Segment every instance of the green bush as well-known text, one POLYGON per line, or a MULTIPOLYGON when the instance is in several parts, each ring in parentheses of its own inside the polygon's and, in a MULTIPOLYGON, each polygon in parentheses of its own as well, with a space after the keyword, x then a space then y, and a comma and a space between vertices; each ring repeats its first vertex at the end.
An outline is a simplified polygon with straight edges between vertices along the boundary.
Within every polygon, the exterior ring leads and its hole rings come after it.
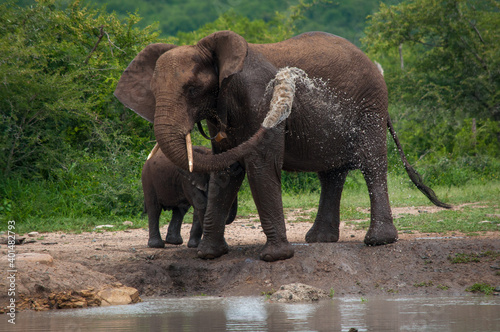
POLYGON ((4 199, 3 207, 0 211, 0 216, 5 220, 14 220, 22 222, 35 218, 56 218, 91 216, 97 218, 107 218, 119 216, 140 216, 143 211, 143 197, 140 180, 140 170, 147 155, 133 152, 129 145, 121 143, 112 154, 82 152, 80 157, 66 167, 55 170, 50 179, 39 179, 35 181, 19 176, 13 176, 0 183, 0 195, 11 199, 4 199))
POLYGON ((387 82, 389 87, 391 100, 395 102, 402 101, 416 105, 424 101, 443 108, 452 109, 461 108, 466 117, 489 118, 500 120, 500 45, 497 41, 500 37, 500 19, 498 2, 491 0, 455 0, 451 1, 413 0, 403 2, 395 6, 380 5, 379 11, 370 17, 363 42, 372 57, 383 65, 387 82))
POLYGON ((150 127, 130 114, 113 96, 114 87, 123 70, 139 50, 156 39, 158 35, 152 26, 141 30, 133 27, 140 19, 135 13, 122 20, 118 19, 115 14, 108 14, 101 10, 92 10, 80 5, 80 1, 71 1, 65 8, 54 0, 41 0, 31 7, 18 7, 13 0, 0 5, 0 51, 3 55, 0 67, 0 77, 2 84, 0 91, 0 171, 3 179, 14 173, 29 177, 49 179, 59 169, 66 167, 68 160, 77 156, 80 150, 87 148, 93 151, 106 149, 104 139, 108 127, 129 137, 139 145, 144 141, 144 137, 152 138, 150 127))
MULTIPOLYGON (((397 104, 390 107, 391 117, 404 151, 409 161, 423 177, 425 182, 429 185, 443 185, 454 186, 461 185, 471 182, 482 182, 498 179, 500 172, 500 128, 497 121, 489 119, 480 119, 464 118, 459 111, 433 107, 426 104, 419 106, 408 106, 404 104, 397 104)), ((388 135, 388 148, 389 170, 401 174, 405 171, 392 138, 388 135)))

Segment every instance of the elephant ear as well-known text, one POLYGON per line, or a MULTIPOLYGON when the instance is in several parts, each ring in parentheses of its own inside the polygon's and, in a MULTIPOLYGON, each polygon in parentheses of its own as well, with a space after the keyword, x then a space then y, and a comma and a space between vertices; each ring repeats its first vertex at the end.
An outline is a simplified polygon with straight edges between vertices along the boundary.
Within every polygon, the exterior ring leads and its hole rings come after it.
POLYGON ((164 53, 176 47, 176 45, 158 43, 149 45, 141 51, 129 65, 123 73, 116 87, 114 94, 123 104, 150 122, 154 122, 155 104, 155 98, 150 86, 150 84, 158 58, 164 53))
POLYGON ((205 48, 211 52, 219 73, 219 86, 221 86, 224 79, 242 70, 248 51, 248 44, 243 37, 231 31, 219 31, 208 36, 199 41, 198 44, 201 48, 205 48))
POLYGON ((209 175, 205 173, 195 173, 189 172, 181 168, 177 168, 178 173, 188 181, 191 186, 205 193, 205 195, 208 191, 208 189, 209 175))

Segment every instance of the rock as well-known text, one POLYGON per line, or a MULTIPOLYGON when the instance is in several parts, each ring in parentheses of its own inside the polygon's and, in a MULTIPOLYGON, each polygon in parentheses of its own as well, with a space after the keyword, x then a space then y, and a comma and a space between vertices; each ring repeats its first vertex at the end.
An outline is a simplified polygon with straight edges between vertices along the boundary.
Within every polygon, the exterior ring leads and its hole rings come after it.
POLYGON ((109 228, 113 228, 115 226, 113 225, 99 225, 94 228, 95 229, 109 228))
POLYGON ((39 236, 39 232, 33 231, 35 232, 32 232, 28 233, 28 237, 35 237, 39 236))
POLYGON ((55 293, 51 294, 48 299, 48 304, 49 308, 64 309, 83 308, 87 307, 98 306, 101 304, 99 299, 96 298, 94 293, 90 294, 86 297, 82 297, 82 292, 86 292, 85 290, 81 292, 75 292, 75 291, 55 293))
POLYGON ((321 289, 317 288, 307 285, 299 283, 294 283, 287 285, 281 286, 279 290, 273 294, 270 298, 271 301, 280 302, 310 302, 317 301, 321 299, 329 298, 329 293, 321 289))
POLYGON ((44 264, 48 265, 52 265, 53 261, 53 257, 51 255, 42 253, 21 253, 16 256, 16 260, 21 262, 36 263, 44 264))
POLYGON ((83 297, 86 298, 91 298, 95 296, 95 293, 94 288, 90 288, 88 289, 79 291, 78 294, 83 297))
POLYGON ((133 226, 133 222, 129 221, 124 221, 123 224, 125 226, 133 226))
POLYGON ((15 236, 8 235, 4 235, 0 237, 0 244, 3 244, 12 245, 12 240, 16 240, 14 242, 15 245, 20 245, 24 243, 25 239, 26 238, 21 236, 18 234, 13 235, 15 236))
POLYGON ((67 309, 93 307, 99 306, 120 305, 141 302, 138 291, 134 288, 124 286, 118 283, 114 283, 121 286, 117 288, 110 287, 100 291, 97 291, 92 287, 78 291, 71 291, 53 292, 47 297, 32 298, 22 295, 20 296, 21 300, 18 308, 25 309, 39 310, 60 309, 67 309))
POLYGON ((130 287, 124 286, 119 288, 108 288, 101 291, 97 293, 97 297, 101 300, 101 306, 122 305, 140 302, 141 300, 138 293, 137 289, 130 287))

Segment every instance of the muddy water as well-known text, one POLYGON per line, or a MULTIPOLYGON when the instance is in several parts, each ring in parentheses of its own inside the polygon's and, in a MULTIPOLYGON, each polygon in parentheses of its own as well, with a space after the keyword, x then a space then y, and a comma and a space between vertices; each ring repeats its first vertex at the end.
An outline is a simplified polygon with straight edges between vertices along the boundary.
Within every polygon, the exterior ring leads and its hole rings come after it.
POLYGON ((396 297, 384 298, 336 298, 315 303, 301 304, 290 304, 270 303, 263 297, 236 297, 224 298, 200 297, 177 299, 147 299, 143 302, 135 305, 43 312, 22 312, 17 314, 15 327, 7 323, 6 315, 0 316, 0 331, 19 331, 348 331, 351 327, 363 331, 500 331, 500 297, 470 297, 418 297, 400 298, 396 297))

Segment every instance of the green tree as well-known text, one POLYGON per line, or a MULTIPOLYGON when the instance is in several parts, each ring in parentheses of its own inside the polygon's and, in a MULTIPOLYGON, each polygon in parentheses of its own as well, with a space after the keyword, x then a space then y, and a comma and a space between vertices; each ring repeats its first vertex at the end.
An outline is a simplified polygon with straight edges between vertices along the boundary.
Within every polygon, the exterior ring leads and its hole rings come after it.
POLYGON ((386 69, 386 78, 394 100, 401 100, 413 103, 427 100, 437 105, 461 112, 466 116, 486 117, 500 120, 500 42, 500 4, 492 0, 450 0, 446 1, 428 0, 414 0, 404 2, 395 6, 380 5, 380 11, 370 17, 369 24, 363 42, 372 57, 378 59, 386 69))
POLYGON ((179 32, 174 38, 170 38, 171 42, 180 45, 193 44, 211 33, 222 30, 230 30, 242 35, 249 43, 269 43, 278 42, 289 38, 297 33, 297 25, 304 17, 304 13, 317 4, 325 0, 315 0, 310 2, 300 1, 297 5, 289 7, 285 12, 276 12, 272 18, 266 21, 262 19, 254 19, 252 20, 245 16, 237 13, 231 9, 221 15, 213 22, 206 24, 197 30, 189 33, 179 32))
MULTIPOLYGON (((244 0, 173 0, 169 1, 159 0, 138 1, 132 0, 85 0, 88 4, 105 5, 108 12, 115 12, 122 15, 138 10, 144 19, 138 26, 145 26, 152 22, 158 22, 163 37, 176 36, 178 32, 188 32, 195 31, 207 24, 214 22, 222 15, 230 11, 247 18, 251 21, 261 20, 267 23, 274 20, 276 13, 286 13, 288 7, 300 4, 300 0, 277 0, 273 1, 259 0, 248 1, 244 0)), ((300 21, 297 26, 296 33, 311 31, 323 31, 332 33, 343 37, 358 45, 366 24, 366 16, 373 13, 378 7, 380 0, 361 0, 339 1, 330 0, 322 1, 304 13, 305 19, 300 21)), ((402 0, 383 0, 387 4, 396 4, 402 0)), ((29 4, 35 0, 22 0, 23 3, 29 4)))
POLYGON ((316 5, 304 14, 305 18, 298 23, 298 32, 315 31, 322 31, 329 32, 347 39, 356 45, 360 46, 360 40, 364 35, 364 30, 366 26, 366 20, 367 16, 373 14, 377 10, 380 3, 391 5, 401 2, 401 0, 351 0, 347 1, 330 1, 316 5))
POLYGON ((65 7, 54 0, 40 0, 32 7, 18 7, 15 1, 8 1, 0 6, 0 47, 2 58, 0 65, 0 77, 2 84, 0 91, 0 169, 4 179, 13 171, 30 176, 48 178, 54 175, 54 169, 68 167, 72 158, 81 154, 84 149, 102 149, 116 132, 131 134, 138 131, 142 135, 146 132, 134 118, 115 99, 112 94, 116 82, 132 57, 146 45, 156 40, 158 35, 153 27, 138 29, 133 26, 141 19, 135 14, 131 14, 125 19, 118 19, 116 15, 82 6, 79 1, 72 1, 65 7))

